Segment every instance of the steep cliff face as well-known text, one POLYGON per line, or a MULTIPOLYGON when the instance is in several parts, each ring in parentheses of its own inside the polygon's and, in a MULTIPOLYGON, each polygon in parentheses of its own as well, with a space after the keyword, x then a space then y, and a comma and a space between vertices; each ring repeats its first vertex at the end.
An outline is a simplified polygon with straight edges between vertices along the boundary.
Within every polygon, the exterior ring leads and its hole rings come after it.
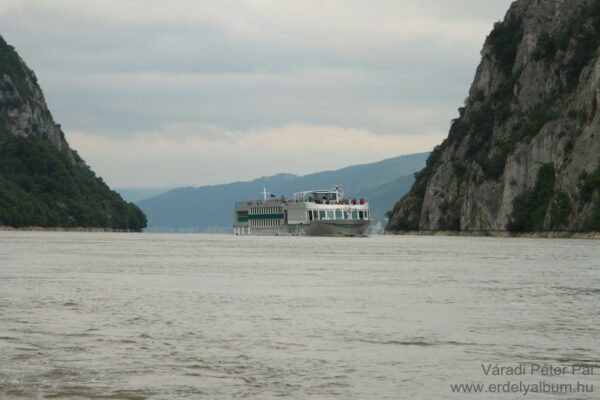
POLYGON ((63 227, 106 228, 124 230, 142 230, 146 225, 146 217, 135 205, 125 202, 100 179, 69 146, 59 125, 54 122, 34 73, 27 67, 15 50, 0 37, 0 226, 24 227, 28 226, 45 227, 63 227))
POLYGON ((13 47, 8 45, 1 36, 0 38, 0 86, 0 117, 5 129, 15 135, 26 137, 31 136, 37 136, 49 139, 59 150, 64 151, 73 161, 82 162, 69 147, 59 124, 55 123, 48 108, 34 72, 30 70, 18 55, 13 47))
POLYGON ((600 0, 517 0, 512 5, 503 22, 497 23, 485 42, 481 61, 464 107, 459 109, 459 117, 453 121, 448 137, 430 156, 426 168, 417 174, 417 179, 411 190, 389 214, 388 231, 409 230, 600 230, 600 118, 598 111, 600 80, 600 0))

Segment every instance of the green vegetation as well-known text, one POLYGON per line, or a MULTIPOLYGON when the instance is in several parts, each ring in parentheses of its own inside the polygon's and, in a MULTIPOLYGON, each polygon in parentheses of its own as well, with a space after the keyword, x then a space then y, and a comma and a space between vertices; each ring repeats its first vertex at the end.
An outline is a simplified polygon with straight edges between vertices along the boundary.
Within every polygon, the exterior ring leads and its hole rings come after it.
MULTIPOLYGON (((31 76, 34 84, 38 84, 33 72, 28 69, 21 61, 20 58, 14 48, 6 43, 0 35, 0 77, 7 75, 10 77, 15 89, 17 90, 22 98, 28 98, 32 96, 32 91, 27 83, 27 76, 31 76)), ((18 102, 17 98, 11 98, 10 100, 6 99, 3 102, 9 106, 16 107, 20 105, 18 102), (7 102, 12 102, 15 104, 7 104, 7 102)), ((9 85, 5 85, 6 90, 10 90, 14 88, 9 85)), ((8 94, 12 95, 15 94, 13 89, 13 92, 8 94)))
POLYGON ((439 208, 441 213, 440 217, 438 221, 438 226, 440 230, 449 231, 460 231, 461 217, 461 207, 460 202, 457 198, 453 203, 445 202, 442 203, 439 208))
POLYGON ((594 0, 591 5, 583 9, 562 29, 554 37, 546 33, 542 34, 538 40, 537 48, 534 54, 534 58, 548 62, 555 61, 560 50, 565 58, 568 51, 572 49, 572 55, 568 60, 564 60, 565 64, 564 70, 565 88, 567 90, 573 89, 577 85, 581 72, 585 66, 593 57, 600 46, 600 0, 594 0))
POLYGON ((559 230, 566 226, 568 222, 568 218, 572 211, 572 205, 569 196, 565 193, 561 191, 558 191, 555 196, 550 209, 550 224, 551 228, 559 230))
POLYGON ((513 139, 519 141, 524 139, 529 140, 536 136, 547 122, 554 120, 560 116, 554 111, 553 106, 556 100, 556 96, 550 96, 530 109, 517 123, 513 128, 513 139))
POLYGON ((583 172, 580 177, 580 181, 579 185, 580 195, 581 200, 585 203, 587 203, 591 201, 595 192, 600 192, 600 167, 590 173, 583 172))
POLYGON ((591 216, 582 224, 582 229, 588 231, 600 231, 600 166, 590 173, 584 172, 580 175, 579 190, 580 199, 584 205, 592 202, 593 206, 591 216))
POLYGON ((539 231, 544 229, 544 220, 554 194, 555 174, 555 169, 553 163, 549 163, 543 165, 538 172, 536 183, 533 189, 525 191, 513 199, 513 210, 510 223, 506 226, 509 231, 539 231))
MULTIPOLYGON (((427 159, 425 168, 415 174, 415 180, 408 195, 416 196, 418 200, 411 203, 410 211, 397 220, 395 225, 395 229, 400 230, 419 230, 419 221, 422 208, 422 205, 428 182, 435 170, 435 167, 443 151, 445 141, 442 145, 436 146, 427 159)), ((394 210, 391 212, 386 213, 386 217, 391 220, 394 210)), ((396 204, 395 209, 403 202, 404 198, 396 204)))
POLYGON ((489 42, 499 63, 501 68, 507 75, 511 75, 512 70, 515 62, 519 43, 522 41, 523 35, 523 24, 521 19, 515 18, 509 18, 502 22, 497 22, 489 36, 489 42))
POLYGON ((23 137, 15 136, 7 132, 0 122, 0 225, 16 227, 36 226, 45 227, 70 227, 107 228, 139 231, 146 226, 146 217, 135 205, 125 202, 86 166, 74 164, 64 153, 59 151, 49 140, 39 137, 23 137))
POLYGON ((595 203, 591 216, 584 222, 582 226, 582 230, 587 231, 600 231, 600 201, 599 201, 595 203))

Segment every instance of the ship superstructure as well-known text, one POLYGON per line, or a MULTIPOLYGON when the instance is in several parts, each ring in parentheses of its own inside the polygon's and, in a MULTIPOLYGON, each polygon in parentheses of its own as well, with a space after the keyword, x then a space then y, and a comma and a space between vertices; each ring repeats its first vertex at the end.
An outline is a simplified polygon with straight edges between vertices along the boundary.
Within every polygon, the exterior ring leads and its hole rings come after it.
POLYGON ((295 193, 291 200, 284 197, 277 198, 263 190, 263 200, 257 200, 237 202, 235 208, 234 235, 298 235, 321 236, 364 236, 370 223, 369 205, 364 199, 346 198, 339 187, 331 189, 306 191, 295 193))

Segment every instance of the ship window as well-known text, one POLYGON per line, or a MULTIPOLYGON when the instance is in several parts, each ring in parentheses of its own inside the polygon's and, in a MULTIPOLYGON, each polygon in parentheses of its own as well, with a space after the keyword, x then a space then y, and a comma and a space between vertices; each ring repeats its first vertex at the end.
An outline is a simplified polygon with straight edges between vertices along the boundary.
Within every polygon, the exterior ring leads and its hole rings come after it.
POLYGON ((340 209, 336 210, 335 211, 335 219, 341 220, 342 218, 343 220, 343 215, 342 210, 338 210, 340 209))
POLYGON ((309 220, 311 220, 312 222, 313 218, 313 213, 312 211, 308 211, 309 215, 309 220))
POLYGON ((354 220, 358 219, 358 214, 357 210, 352 210, 352 219, 356 219, 354 220))
POLYGON ((326 212, 322 210, 320 211, 319 212, 319 219, 324 220, 326 219, 326 212))
POLYGON ((369 219, 369 211, 367 210, 365 210, 365 219, 369 219))
POLYGON ((359 218, 360 220, 364 219, 364 213, 363 211, 359 211, 359 218))
POLYGON ((327 213, 327 219, 331 220, 335 219, 334 211, 330 210, 328 210, 327 213))
POLYGON ((343 213, 344 215, 344 219, 350 219, 351 213, 350 215, 350 211, 345 210, 343 213))

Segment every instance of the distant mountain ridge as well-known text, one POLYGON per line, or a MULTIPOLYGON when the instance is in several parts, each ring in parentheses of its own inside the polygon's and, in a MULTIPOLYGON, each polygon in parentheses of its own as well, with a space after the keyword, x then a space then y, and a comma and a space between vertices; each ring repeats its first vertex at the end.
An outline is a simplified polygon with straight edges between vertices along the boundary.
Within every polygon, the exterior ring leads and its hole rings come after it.
POLYGON ((342 185, 344 191, 349 195, 366 198, 369 202, 374 223, 384 224, 385 213, 391 209, 396 200, 408 191, 414 180, 414 172, 424 167, 428 152, 396 157, 373 163, 351 166, 337 170, 320 172, 302 176, 284 173, 268 177, 263 177, 250 181, 200 187, 188 187, 174 189, 151 198, 138 201, 138 205, 148 217, 150 231, 228 231, 232 225, 233 208, 236 201, 260 198, 259 192, 264 188, 277 196, 284 195, 290 197, 294 192, 331 187, 333 185, 342 185))

